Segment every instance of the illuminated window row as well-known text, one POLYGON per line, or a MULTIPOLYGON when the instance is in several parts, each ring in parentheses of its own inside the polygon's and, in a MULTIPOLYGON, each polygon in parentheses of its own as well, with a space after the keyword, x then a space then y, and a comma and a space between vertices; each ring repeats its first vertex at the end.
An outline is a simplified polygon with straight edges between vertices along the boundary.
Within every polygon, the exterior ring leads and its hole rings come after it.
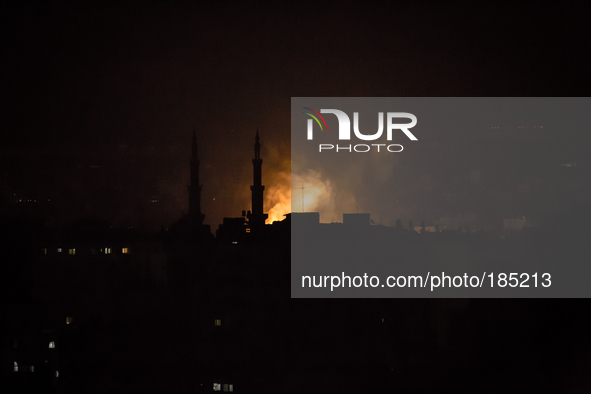
POLYGON ((214 391, 233 392, 233 384, 228 384, 214 383, 213 385, 213 389, 214 391))
MULTIPOLYGON (((35 372, 35 369, 33 365, 29 366, 30 367, 24 366, 22 369, 23 372, 27 372, 27 371, 31 372, 35 372)), ((15 361, 14 360, 13 367, 13 371, 15 372, 19 372, 19 367, 17 362, 15 361)), ((59 377, 59 371, 56 370, 55 372, 55 376, 56 378, 59 377)))
MULTIPOLYGON (((27 371, 32 372, 34 372, 34 366, 28 366, 30 367, 24 366, 22 369, 22 371, 27 372, 27 371)), ((18 372, 19 371, 19 367, 17 362, 15 361, 14 360, 13 367, 14 372, 18 372)))
MULTIPOLYGON (((100 252, 106 254, 112 254, 112 248, 102 248, 101 247, 100 252)), ((74 255, 76 254, 76 250, 75 248, 72 248, 68 249, 68 254, 70 255, 74 255)), ((129 248, 121 248, 122 254, 129 254, 130 252, 129 248)), ((42 248, 41 250, 43 254, 47 254, 48 253, 48 249, 46 248, 42 248)), ((60 248, 57 248, 57 253, 62 253, 64 249, 60 248)), ((96 249, 91 249, 95 252, 96 252, 96 249)))

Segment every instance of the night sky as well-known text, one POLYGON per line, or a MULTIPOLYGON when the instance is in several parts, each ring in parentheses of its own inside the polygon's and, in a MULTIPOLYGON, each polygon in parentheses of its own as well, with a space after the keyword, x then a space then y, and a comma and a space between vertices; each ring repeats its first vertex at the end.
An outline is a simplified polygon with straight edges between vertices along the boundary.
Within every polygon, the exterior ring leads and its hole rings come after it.
MULTIPOLYGON (((86 218, 107 220, 117 225, 152 228, 166 226, 186 212, 191 132, 197 130, 203 189, 202 210, 214 229, 225 216, 238 216, 243 209, 249 209, 254 136, 258 127, 262 139, 263 179, 267 191, 266 211, 280 200, 273 187, 289 189, 290 151, 289 99, 293 96, 415 96, 589 96, 590 81, 587 54, 589 46, 588 7, 575 2, 560 5, 534 2, 457 3, 411 2, 403 4, 334 2, 321 6, 314 2, 205 5, 190 2, 176 3, 154 2, 25 3, 13 2, 0 6, 2 38, 1 86, 0 181, 3 212, 16 210, 18 199, 36 199, 47 204, 40 208, 54 225, 86 218)), ((573 135, 564 149, 566 159, 586 165, 583 146, 590 140, 584 135, 573 135)), ((447 154, 451 157, 465 151, 470 142, 459 139, 447 154)), ((451 176, 457 169, 457 162, 440 166, 439 172, 451 176)), ((429 201, 425 216, 442 213, 436 201, 429 201)))

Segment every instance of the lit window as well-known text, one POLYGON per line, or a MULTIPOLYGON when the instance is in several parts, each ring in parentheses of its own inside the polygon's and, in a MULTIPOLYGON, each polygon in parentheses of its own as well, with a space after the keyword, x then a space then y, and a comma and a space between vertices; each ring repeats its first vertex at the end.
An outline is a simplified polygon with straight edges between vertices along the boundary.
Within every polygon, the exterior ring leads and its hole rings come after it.
POLYGON ((233 241, 232 244, 237 244, 238 242, 237 241, 233 241))
POLYGON ((45 256, 47 253, 47 248, 43 248, 42 251, 45 256))
POLYGON ((250 233, 251 228, 250 230, 250 228, 246 228, 246 233, 250 233))
POLYGON ((221 391, 221 384, 217 383, 214 383, 213 386, 213 390, 216 391, 221 391))
POLYGON ((50 349, 54 349, 55 347, 55 343, 54 341, 50 341, 49 343, 49 347, 50 349))
POLYGON ((73 321, 73 317, 66 317, 66 324, 71 324, 73 321))
POLYGON ((123 254, 127 254, 128 252, 128 248, 122 248, 122 252, 123 254))
POLYGON ((228 390, 229 392, 233 392, 233 384, 229 384, 228 386, 228 390))
POLYGON ((215 322, 215 326, 221 326, 221 319, 216 319, 215 322))
POLYGON ((13 369, 14 367, 14 372, 18 372, 18 364, 15 360, 14 362, 14 366, 13 369))
POLYGON ((69 249, 69 254, 71 255, 75 255, 75 249, 73 248, 74 249, 69 249))
POLYGON ((34 366, 31 366, 30 368, 30 372, 34 372, 34 366))
POLYGON ((105 248, 105 254, 111 254, 111 248, 105 248))
POLYGON ((56 370, 55 375, 56 378, 59 377, 59 371, 56 370))
POLYGON ((62 252, 62 248, 57 248, 57 252, 60 253, 62 252))

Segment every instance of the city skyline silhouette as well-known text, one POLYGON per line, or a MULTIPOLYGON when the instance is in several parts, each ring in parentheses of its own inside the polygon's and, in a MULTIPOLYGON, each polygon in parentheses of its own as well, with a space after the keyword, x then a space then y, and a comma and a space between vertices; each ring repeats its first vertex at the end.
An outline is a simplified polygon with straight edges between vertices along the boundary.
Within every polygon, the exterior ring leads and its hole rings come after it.
MULTIPOLYGON (((210 393, 589 392, 591 387, 586 289, 589 272, 590 137, 585 122, 590 88, 587 57, 589 4, 576 2, 434 2, 222 3, 184 2, 7 2, 0 5, 3 60, 0 64, 0 226, 2 233, 0 268, 0 393, 210 393), (415 143, 400 135, 405 151, 393 160, 369 153, 357 170, 343 160, 320 166, 310 157, 292 155, 291 98, 340 98, 428 99, 466 98, 465 115, 458 110, 445 118, 448 128, 435 128, 440 112, 418 107, 415 143), (372 287, 373 275, 386 285, 386 274, 399 281, 443 274, 494 279, 496 296, 484 299, 480 287, 425 287, 372 287), (539 286, 544 272, 552 274, 551 289, 568 289, 556 295, 541 288, 499 287, 500 273, 528 273, 531 286, 535 269, 539 286), (571 102, 565 110, 549 107, 536 115, 534 103, 546 98, 571 102), (497 115, 479 110, 478 101, 507 99, 497 115), (308 293, 293 295, 293 284, 307 289, 308 293), (348 258, 357 262, 353 269, 342 269, 348 258), (368 286, 355 287, 366 273, 368 286)), ((329 113, 314 129, 314 144, 336 137, 337 125, 329 113)), ((358 108, 363 133, 376 132, 376 107, 358 108)), ((326 108, 309 101, 298 107, 304 137, 308 114, 326 108)))

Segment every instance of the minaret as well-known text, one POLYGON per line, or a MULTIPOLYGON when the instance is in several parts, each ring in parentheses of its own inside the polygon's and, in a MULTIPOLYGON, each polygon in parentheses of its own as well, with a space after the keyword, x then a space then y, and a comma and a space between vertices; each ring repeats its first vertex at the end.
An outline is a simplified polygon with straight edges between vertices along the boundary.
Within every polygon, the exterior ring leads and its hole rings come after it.
POLYGON ((202 187, 199 182, 199 160, 197 156, 197 145, 196 136, 194 130, 192 141, 192 155, 190 163, 190 185, 188 186, 189 194, 189 216, 198 224, 203 224, 204 216, 201 211, 201 193, 202 187))
POLYGON ((249 216, 249 224, 252 226, 260 226, 264 225, 268 215, 263 213, 263 195, 264 187, 262 184, 262 160, 260 157, 260 146, 258 128, 255 140, 255 157, 253 160, 253 185, 251 186, 252 196, 252 211, 249 216))

